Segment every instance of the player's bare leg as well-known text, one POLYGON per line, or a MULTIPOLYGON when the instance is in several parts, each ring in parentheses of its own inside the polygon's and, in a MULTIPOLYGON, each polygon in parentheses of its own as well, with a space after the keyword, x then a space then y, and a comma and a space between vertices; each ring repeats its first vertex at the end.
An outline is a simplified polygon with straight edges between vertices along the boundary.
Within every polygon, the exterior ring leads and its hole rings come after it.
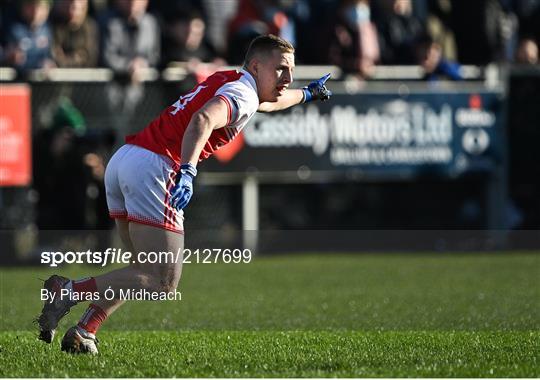
POLYGON ((119 219, 115 219, 116 227, 117 227, 117 231, 120 237, 125 248, 129 250, 130 252, 134 252, 134 248, 129 233, 129 223, 126 219, 122 219, 118 218, 119 219))
MULTIPOLYGON (((113 289, 117 296, 121 290, 131 289, 136 290, 144 289, 149 291, 166 292, 173 292, 177 287, 181 274, 182 265, 183 235, 162 229, 135 223, 129 223, 129 241, 132 246, 132 253, 145 252, 180 252, 177 262, 157 263, 153 264, 134 262, 130 266, 95 277, 96 288, 101 295, 108 289, 113 289)), ((91 304, 77 325, 68 330, 62 342, 62 350, 75 353, 88 353, 97 354, 97 350, 95 334, 105 319, 123 304, 124 300, 117 299, 107 300, 102 297, 97 301, 91 304)), ((118 228, 124 233, 127 227, 123 225, 118 228)))
POLYGON ((129 228, 131 240, 134 248, 134 255, 140 252, 172 252, 175 259, 178 252, 180 253, 178 257, 178 262, 168 263, 134 263, 130 266, 95 277, 97 288, 101 295, 110 287, 114 290, 115 294, 119 293, 120 289, 132 289, 136 290, 145 289, 149 291, 170 292, 175 290, 180 279, 182 267, 182 253, 184 240, 183 235, 160 228, 145 225, 137 223, 130 223, 129 228))
MULTIPOLYGON (((108 300, 103 297, 98 300, 94 301, 92 305, 83 313, 78 325, 70 328, 63 337, 61 344, 61 350, 73 353, 85 353, 98 354, 97 345, 98 341, 95 335, 96 331, 90 332, 91 328, 85 325, 90 324, 93 326, 99 325, 110 315, 122 305, 126 301, 119 299, 108 300)), ((117 230, 122 241, 123 247, 130 252, 135 252, 129 234, 129 222, 124 219, 115 219, 117 230)))
MULTIPOLYGON (((70 287, 73 291, 73 285, 68 278, 56 275, 52 275, 49 279, 45 281, 44 287, 52 298, 52 300, 46 300, 41 313, 37 320, 40 328, 39 339, 51 344, 54 337, 58 323, 70 310, 77 302, 67 297, 60 297, 59 295, 62 289, 70 287)), ((133 246, 129 234, 129 223, 125 220, 117 219, 116 223, 118 231, 125 248, 133 252, 133 246)), ((122 304, 119 300, 113 300, 107 304, 100 305, 108 315, 122 304)), ((86 279, 81 282, 89 281, 91 279, 86 279)))
MULTIPOLYGON (((126 250, 133 253, 134 249, 133 244, 129 235, 129 222, 125 219, 115 219, 117 230, 123 244, 126 250)), ((108 300, 103 297, 93 303, 101 308, 105 313, 108 316, 118 309, 125 301, 118 299, 108 300)))

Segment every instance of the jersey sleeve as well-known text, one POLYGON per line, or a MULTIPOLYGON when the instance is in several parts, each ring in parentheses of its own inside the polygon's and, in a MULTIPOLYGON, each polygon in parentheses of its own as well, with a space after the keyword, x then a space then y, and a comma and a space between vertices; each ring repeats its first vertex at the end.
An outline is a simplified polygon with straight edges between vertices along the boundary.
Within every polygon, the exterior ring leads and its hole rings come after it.
POLYGON ((219 97, 224 100, 227 105, 229 113, 228 121, 227 125, 234 125, 242 122, 250 117, 257 108, 258 106, 257 96, 253 89, 249 88, 239 81, 230 82, 222 86, 216 91, 215 96, 219 97))

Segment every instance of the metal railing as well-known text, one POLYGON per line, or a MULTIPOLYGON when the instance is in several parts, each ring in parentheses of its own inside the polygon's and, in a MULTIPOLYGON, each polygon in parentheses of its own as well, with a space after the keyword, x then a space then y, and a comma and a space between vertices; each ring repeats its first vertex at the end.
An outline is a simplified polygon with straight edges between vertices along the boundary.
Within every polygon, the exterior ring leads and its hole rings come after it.
MULTIPOLYGON (((23 80, 32 81, 86 82, 105 82, 113 80, 115 75, 111 69, 105 68, 54 68, 28 71, 23 80)), ((422 68, 416 65, 407 66, 376 66, 374 74, 370 80, 375 81, 400 80, 422 80, 424 74, 422 68)), ((189 64, 185 62, 179 62, 161 71, 153 68, 142 69, 141 79, 144 83, 158 80, 171 81, 182 81, 190 74, 189 64)), ((318 77, 323 73, 331 73, 333 79, 339 79, 343 77, 344 73, 339 67, 330 65, 300 65, 295 68, 294 76, 296 80, 305 81, 318 77)), ((483 81, 496 66, 481 67, 469 65, 465 65, 460 68, 464 80, 483 81)), ((10 67, 0 67, 0 81, 8 82, 18 80, 19 76, 16 70, 10 67)), ((235 66, 224 66, 219 69, 228 70, 238 68, 235 66)), ((199 68, 216 68, 208 64, 201 64, 199 68)))

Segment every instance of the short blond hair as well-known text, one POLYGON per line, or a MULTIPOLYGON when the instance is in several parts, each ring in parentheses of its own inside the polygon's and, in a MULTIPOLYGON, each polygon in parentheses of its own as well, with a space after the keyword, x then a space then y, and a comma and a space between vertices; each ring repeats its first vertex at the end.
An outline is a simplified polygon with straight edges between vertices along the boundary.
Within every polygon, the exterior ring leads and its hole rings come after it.
POLYGON ((270 34, 256 37, 250 44, 246 54, 244 62, 244 66, 248 65, 255 55, 266 54, 270 54, 274 49, 279 49, 281 53, 294 53, 295 50, 291 43, 280 37, 270 34))

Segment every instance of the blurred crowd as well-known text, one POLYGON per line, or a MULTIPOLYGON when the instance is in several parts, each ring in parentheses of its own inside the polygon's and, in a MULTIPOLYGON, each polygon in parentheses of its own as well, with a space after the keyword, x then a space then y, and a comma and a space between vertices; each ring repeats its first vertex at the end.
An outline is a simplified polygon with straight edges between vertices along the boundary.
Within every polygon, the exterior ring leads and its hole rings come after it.
POLYGON ((181 62, 193 68, 201 63, 241 65, 247 44, 257 35, 272 33, 291 41, 296 48, 297 64, 331 64, 339 66, 345 74, 369 79, 377 65, 422 65, 427 79, 446 78, 460 80, 460 64, 484 65, 494 62, 513 62, 523 64, 539 64, 538 47, 540 40, 540 0, 224 0, 2 0, 0 10, 0 65, 13 67, 22 72, 33 69, 60 67, 106 67, 137 81, 142 68, 150 67, 160 69, 181 62))
MULTIPOLYGON (((51 121, 36 128, 33 143, 33 188, 38 196, 36 222, 41 229, 107 229, 110 225, 106 210, 103 180, 105 164, 118 136, 126 135, 132 117, 140 118, 137 108, 145 96, 140 81, 145 68, 161 69, 182 65, 197 77, 224 65, 241 65, 249 42, 258 35, 270 33, 286 38, 296 47, 296 64, 338 65, 346 76, 362 80, 370 78, 378 65, 421 65, 426 80, 462 80, 461 65, 484 66, 492 62, 539 65, 538 47, 540 40, 540 0, 210 0, 0 0, 0 66, 14 67, 22 76, 31 69, 108 67, 125 80, 112 81, 105 85, 103 95, 109 108, 103 112, 115 116, 105 125, 87 125, 82 114, 68 97, 55 98, 47 93, 45 106, 54 105, 51 121), (73 204, 82 205, 74 210, 73 204)), ((317 209, 315 215, 308 215, 305 220, 329 219, 317 209)), ((523 199, 537 200, 532 190, 523 199)), ((282 225, 299 226, 301 222, 291 221, 282 225)), ((527 125, 527 120, 520 119, 518 125, 527 125)), ((536 219, 527 225, 537 225, 536 219)), ((532 81, 526 88, 536 86, 532 81)))

